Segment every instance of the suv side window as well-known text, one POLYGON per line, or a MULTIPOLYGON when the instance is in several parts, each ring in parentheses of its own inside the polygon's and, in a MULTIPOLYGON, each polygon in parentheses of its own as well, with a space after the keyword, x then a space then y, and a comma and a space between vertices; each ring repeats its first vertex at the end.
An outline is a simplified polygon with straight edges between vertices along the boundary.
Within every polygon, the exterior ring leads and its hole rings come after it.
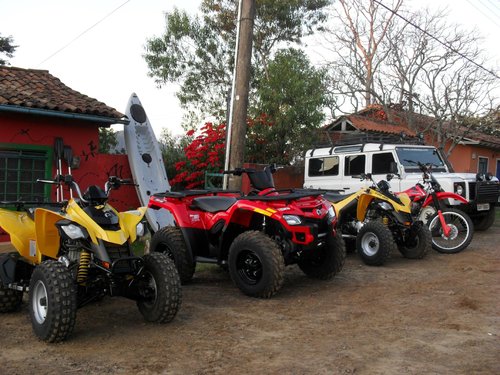
POLYGON ((345 166, 344 175, 348 176, 349 175, 360 175, 361 173, 365 173, 365 164, 366 156, 364 155, 351 155, 345 157, 345 166))
POLYGON ((390 166, 391 162, 395 162, 395 160, 392 153, 380 153, 376 154, 373 154, 372 159, 372 174, 386 174, 391 172, 390 170, 390 166))
POLYGON ((333 157, 317 158, 310 158, 309 163, 308 176, 334 176, 339 174, 339 156, 331 156, 333 157))

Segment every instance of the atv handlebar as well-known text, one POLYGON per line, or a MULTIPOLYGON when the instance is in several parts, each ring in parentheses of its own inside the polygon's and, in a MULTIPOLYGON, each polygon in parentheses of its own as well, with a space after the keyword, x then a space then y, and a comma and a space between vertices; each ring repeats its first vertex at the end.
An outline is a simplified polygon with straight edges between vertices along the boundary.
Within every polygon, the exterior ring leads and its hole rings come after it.
MULTIPOLYGON (((37 179, 36 182, 42 183, 56 185, 64 184, 71 188, 75 190, 80 200, 85 203, 89 202, 84 198, 79 186, 74 180, 72 175, 57 175, 53 180, 37 179)), ((109 176, 108 180, 105 184, 105 192, 108 196, 110 189, 118 189, 122 185, 129 185, 138 186, 137 184, 133 183, 131 179, 122 179, 118 177, 114 176, 109 176)))

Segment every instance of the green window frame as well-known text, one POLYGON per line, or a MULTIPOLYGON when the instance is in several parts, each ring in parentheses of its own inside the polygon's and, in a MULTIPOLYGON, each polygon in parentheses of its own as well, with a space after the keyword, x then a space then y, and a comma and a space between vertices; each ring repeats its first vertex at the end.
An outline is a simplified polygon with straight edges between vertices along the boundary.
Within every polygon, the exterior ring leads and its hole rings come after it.
POLYGON ((52 172, 53 151, 51 147, 44 146, 17 144, 6 144, 0 143, 0 201, 50 201, 50 185, 42 184, 36 182, 37 179, 50 179, 52 172))

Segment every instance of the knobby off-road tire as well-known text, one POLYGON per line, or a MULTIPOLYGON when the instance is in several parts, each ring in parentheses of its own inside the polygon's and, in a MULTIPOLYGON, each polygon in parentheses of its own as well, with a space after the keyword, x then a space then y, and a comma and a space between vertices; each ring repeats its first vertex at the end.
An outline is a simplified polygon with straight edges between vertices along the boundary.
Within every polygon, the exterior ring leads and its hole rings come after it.
POLYGON ((239 235, 230 246, 228 260, 230 275, 233 281, 243 293, 252 297, 269 298, 275 294, 283 285, 285 266, 284 259, 278 244, 262 232, 254 231, 248 231, 239 235))
POLYGON ((370 221, 361 227, 356 239, 356 247, 359 255, 364 263, 368 265, 375 266, 383 265, 390 256, 392 252, 396 251, 397 246, 396 245, 391 231, 381 221, 370 221))
POLYGON ((425 257, 431 247, 432 236, 429 230, 425 225, 421 225, 414 237, 410 238, 406 243, 399 246, 399 250, 404 257, 410 259, 421 259, 425 257))
POLYGON ((483 216, 473 219, 474 229, 476 231, 484 231, 490 228, 493 224, 495 220, 496 212, 494 211, 496 211, 495 207, 491 207, 489 211, 487 212, 485 216, 483 216))
POLYGON ((12 312, 18 310, 22 302, 23 292, 7 288, 3 284, 0 279, 0 313, 12 312))
POLYGON ((151 253, 144 256, 144 281, 144 287, 147 288, 147 294, 148 298, 142 299, 137 301, 137 305, 140 312, 147 322, 162 323, 166 323, 171 321, 176 315, 180 307, 182 298, 180 278, 174 263, 166 254, 156 253, 151 253))
POLYGON ((152 237, 150 248, 151 253, 158 252, 167 254, 174 262, 176 267, 182 284, 187 283, 192 280, 195 271, 196 263, 193 259, 187 246, 180 228, 176 227, 165 227, 158 230, 152 237))
POLYGON ((344 241, 339 231, 336 236, 330 236, 326 245, 321 248, 313 250, 319 254, 312 254, 314 258, 307 258, 299 261, 298 264, 299 268, 309 277, 317 279, 326 280, 333 278, 336 274, 342 270, 346 257, 346 251, 344 241))
POLYGON ((446 223, 449 225, 451 231, 448 239, 444 236, 443 231, 439 217, 437 213, 430 218, 427 224, 431 233, 432 247, 437 251, 441 253, 451 254, 460 252, 468 246, 472 240, 473 237, 474 227, 470 218, 467 214, 459 210, 449 208, 442 212, 446 223))
POLYGON ((30 281, 29 292, 29 311, 33 329, 36 335, 42 340, 53 343, 65 340, 72 332, 76 321, 77 299, 77 290, 75 282, 72 278, 69 270, 62 264, 56 261, 48 260, 35 267, 30 281))

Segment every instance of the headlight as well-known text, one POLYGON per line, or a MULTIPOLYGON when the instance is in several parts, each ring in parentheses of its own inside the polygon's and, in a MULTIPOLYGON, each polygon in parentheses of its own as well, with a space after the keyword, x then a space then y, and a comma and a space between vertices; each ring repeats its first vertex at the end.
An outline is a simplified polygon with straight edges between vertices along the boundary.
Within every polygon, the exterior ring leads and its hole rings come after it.
POLYGON ((301 218, 295 215, 283 215, 283 217, 289 225, 300 225, 301 223, 301 218))
POLYGON ((70 224, 68 225, 64 225, 60 227, 69 238, 74 240, 78 239, 82 239, 86 238, 86 237, 81 227, 74 224, 70 224))
POLYGON ((386 202, 379 202, 378 204, 380 208, 382 208, 384 210, 388 211, 393 210, 393 206, 386 202))
POLYGON ((141 222, 137 224, 136 229, 136 233, 137 237, 142 237, 145 233, 145 227, 144 223, 141 222))

